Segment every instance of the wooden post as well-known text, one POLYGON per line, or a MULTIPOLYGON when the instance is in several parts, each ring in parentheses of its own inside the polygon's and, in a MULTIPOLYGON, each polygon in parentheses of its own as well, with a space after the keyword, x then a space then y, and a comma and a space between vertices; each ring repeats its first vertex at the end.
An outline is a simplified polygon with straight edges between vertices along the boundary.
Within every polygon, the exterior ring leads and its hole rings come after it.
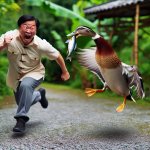
POLYGON ((134 61, 135 65, 139 66, 138 65, 138 33, 139 21, 140 7, 138 3, 136 6, 135 22, 135 27, 134 40, 134 52, 133 50, 134 54, 133 53, 134 57, 134 59, 135 63, 134 61))
POLYGON ((101 23, 99 18, 98 23, 97 29, 99 34, 100 34, 101 23))

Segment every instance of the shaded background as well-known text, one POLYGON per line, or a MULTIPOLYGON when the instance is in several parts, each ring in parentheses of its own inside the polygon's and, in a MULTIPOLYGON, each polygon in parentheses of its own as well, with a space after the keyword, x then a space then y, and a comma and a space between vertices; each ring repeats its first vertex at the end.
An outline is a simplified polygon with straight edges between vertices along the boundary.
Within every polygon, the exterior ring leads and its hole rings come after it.
MULTIPOLYGON (((134 63, 131 61, 132 55, 133 43, 134 35, 134 31, 124 32, 120 31, 120 34, 112 36, 109 34, 113 30, 111 26, 107 28, 107 32, 102 27, 99 32, 98 25, 98 20, 91 16, 85 16, 83 9, 85 8, 104 3, 109 2, 109 0, 83 0, 85 1, 77 0, 64 1, 56 0, 37 0, 39 1, 31 0, 0 0, 0 36, 7 31, 17 28, 17 21, 20 16, 24 14, 29 14, 33 15, 39 19, 41 23, 41 25, 37 34, 42 38, 43 38, 50 42, 53 46, 59 50, 65 59, 67 55, 67 45, 65 42, 67 39, 66 35, 71 32, 77 27, 81 25, 85 25, 90 27, 97 32, 102 35, 105 39, 109 41, 123 62, 130 64, 134 63)), ((72 61, 66 60, 66 64, 69 71, 71 75, 71 79, 64 83, 60 78, 60 69, 55 61, 50 61, 46 58, 41 59, 46 69, 46 76, 45 81, 49 83, 61 84, 65 84, 74 88, 84 89, 86 87, 95 87, 99 88, 102 86, 97 77, 88 71, 82 68, 77 62, 74 54, 72 61)), ((139 70, 143 78, 146 92, 146 98, 143 100, 149 101, 150 91, 150 83, 149 79, 150 75, 150 59, 150 49, 149 51, 150 43, 150 30, 149 26, 144 28, 139 28, 139 43, 138 47, 139 51, 139 65, 138 63, 139 70)), ((8 65, 8 62, 5 51, 0 54, 0 96, 11 95, 12 91, 7 87, 5 82, 8 65)), ((94 46, 94 42, 89 38, 82 38, 82 40, 79 38, 77 42, 79 48, 83 48, 87 47, 94 46)), ((102 21, 102 25, 108 24, 112 24, 114 20, 110 18, 102 21)), ((130 21, 130 18, 122 18, 129 21, 130 21)), ((114 92, 110 94, 115 95, 114 92)), ((141 20, 144 17, 140 17, 141 20)))

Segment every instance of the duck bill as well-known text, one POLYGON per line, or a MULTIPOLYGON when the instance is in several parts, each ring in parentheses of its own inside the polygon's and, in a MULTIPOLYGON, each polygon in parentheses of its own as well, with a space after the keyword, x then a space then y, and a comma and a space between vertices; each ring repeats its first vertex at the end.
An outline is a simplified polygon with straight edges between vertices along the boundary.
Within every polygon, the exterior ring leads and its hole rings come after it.
POLYGON ((76 35, 75 32, 73 32, 69 34, 68 33, 67 37, 72 37, 76 35))
POLYGON ((75 31, 67 35, 67 37, 72 38, 74 35, 76 38, 76 39, 81 35, 77 32, 79 31, 75 31))

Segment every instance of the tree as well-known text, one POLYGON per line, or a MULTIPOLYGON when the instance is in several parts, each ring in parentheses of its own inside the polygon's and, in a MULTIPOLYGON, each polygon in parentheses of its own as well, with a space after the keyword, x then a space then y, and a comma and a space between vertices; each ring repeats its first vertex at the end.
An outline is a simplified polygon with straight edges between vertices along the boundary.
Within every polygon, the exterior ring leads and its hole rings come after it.
MULTIPOLYGON (((0 20, 0 35, 6 31, 7 31, 8 27, 14 25, 15 28, 15 26, 13 22, 12 24, 12 19, 10 19, 10 17, 13 18, 14 13, 11 12, 18 12, 20 11, 20 7, 16 2, 15 4, 14 0, 1 0, 0 3, 0 17, 1 15, 0 20), (12 13, 13 14, 9 15, 8 14, 12 13), (6 15, 7 14, 7 17, 6 15)), ((1 80, 0 85, 0 94, 1 96, 5 95, 10 94, 10 90, 6 85, 6 74, 8 65, 8 61, 6 57, 6 54, 2 53, 0 55, 0 82, 1 80)))

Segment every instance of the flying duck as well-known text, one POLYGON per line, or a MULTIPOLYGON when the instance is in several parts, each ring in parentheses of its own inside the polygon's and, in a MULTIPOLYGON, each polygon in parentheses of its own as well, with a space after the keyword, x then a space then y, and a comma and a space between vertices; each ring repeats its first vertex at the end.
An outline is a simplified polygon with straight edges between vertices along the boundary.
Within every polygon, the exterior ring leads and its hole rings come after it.
MULTIPOLYGON (((136 66, 127 65, 120 60, 110 44, 101 36, 95 32, 90 28, 85 26, 79 26, 75 31, 68 35, 67 36, 72 38, 73 37, 77 38, 81 36, 86 36, 90 37, 95 41, 96 47, 88 49, 83 49, 79 52, 78 53, 78 60, 80 64, 84 67, 88 69, 95 74, 96 74, 103 84, 103 88, 101 89, 96 89, 86 88, 85 93, 89 96, 91 96, 96 93, 100 92, 104 92, 107 88, 119 95, 123 97, 124 97, 123 103, 117 107, 116 111, 121 113, 124 109, 126 104, 126 100, 129 99, 135 101, 131 94, 131 90, 134 86, 138 97, 143 98, 145 97, 142 78, 139 74, 136 66)), ((69 49, 70 53, 74 50, 76 46, 72 46, 72 47, 73 48, 69 49)), ((73 45, 77 45, 74 42, 73 45)))

